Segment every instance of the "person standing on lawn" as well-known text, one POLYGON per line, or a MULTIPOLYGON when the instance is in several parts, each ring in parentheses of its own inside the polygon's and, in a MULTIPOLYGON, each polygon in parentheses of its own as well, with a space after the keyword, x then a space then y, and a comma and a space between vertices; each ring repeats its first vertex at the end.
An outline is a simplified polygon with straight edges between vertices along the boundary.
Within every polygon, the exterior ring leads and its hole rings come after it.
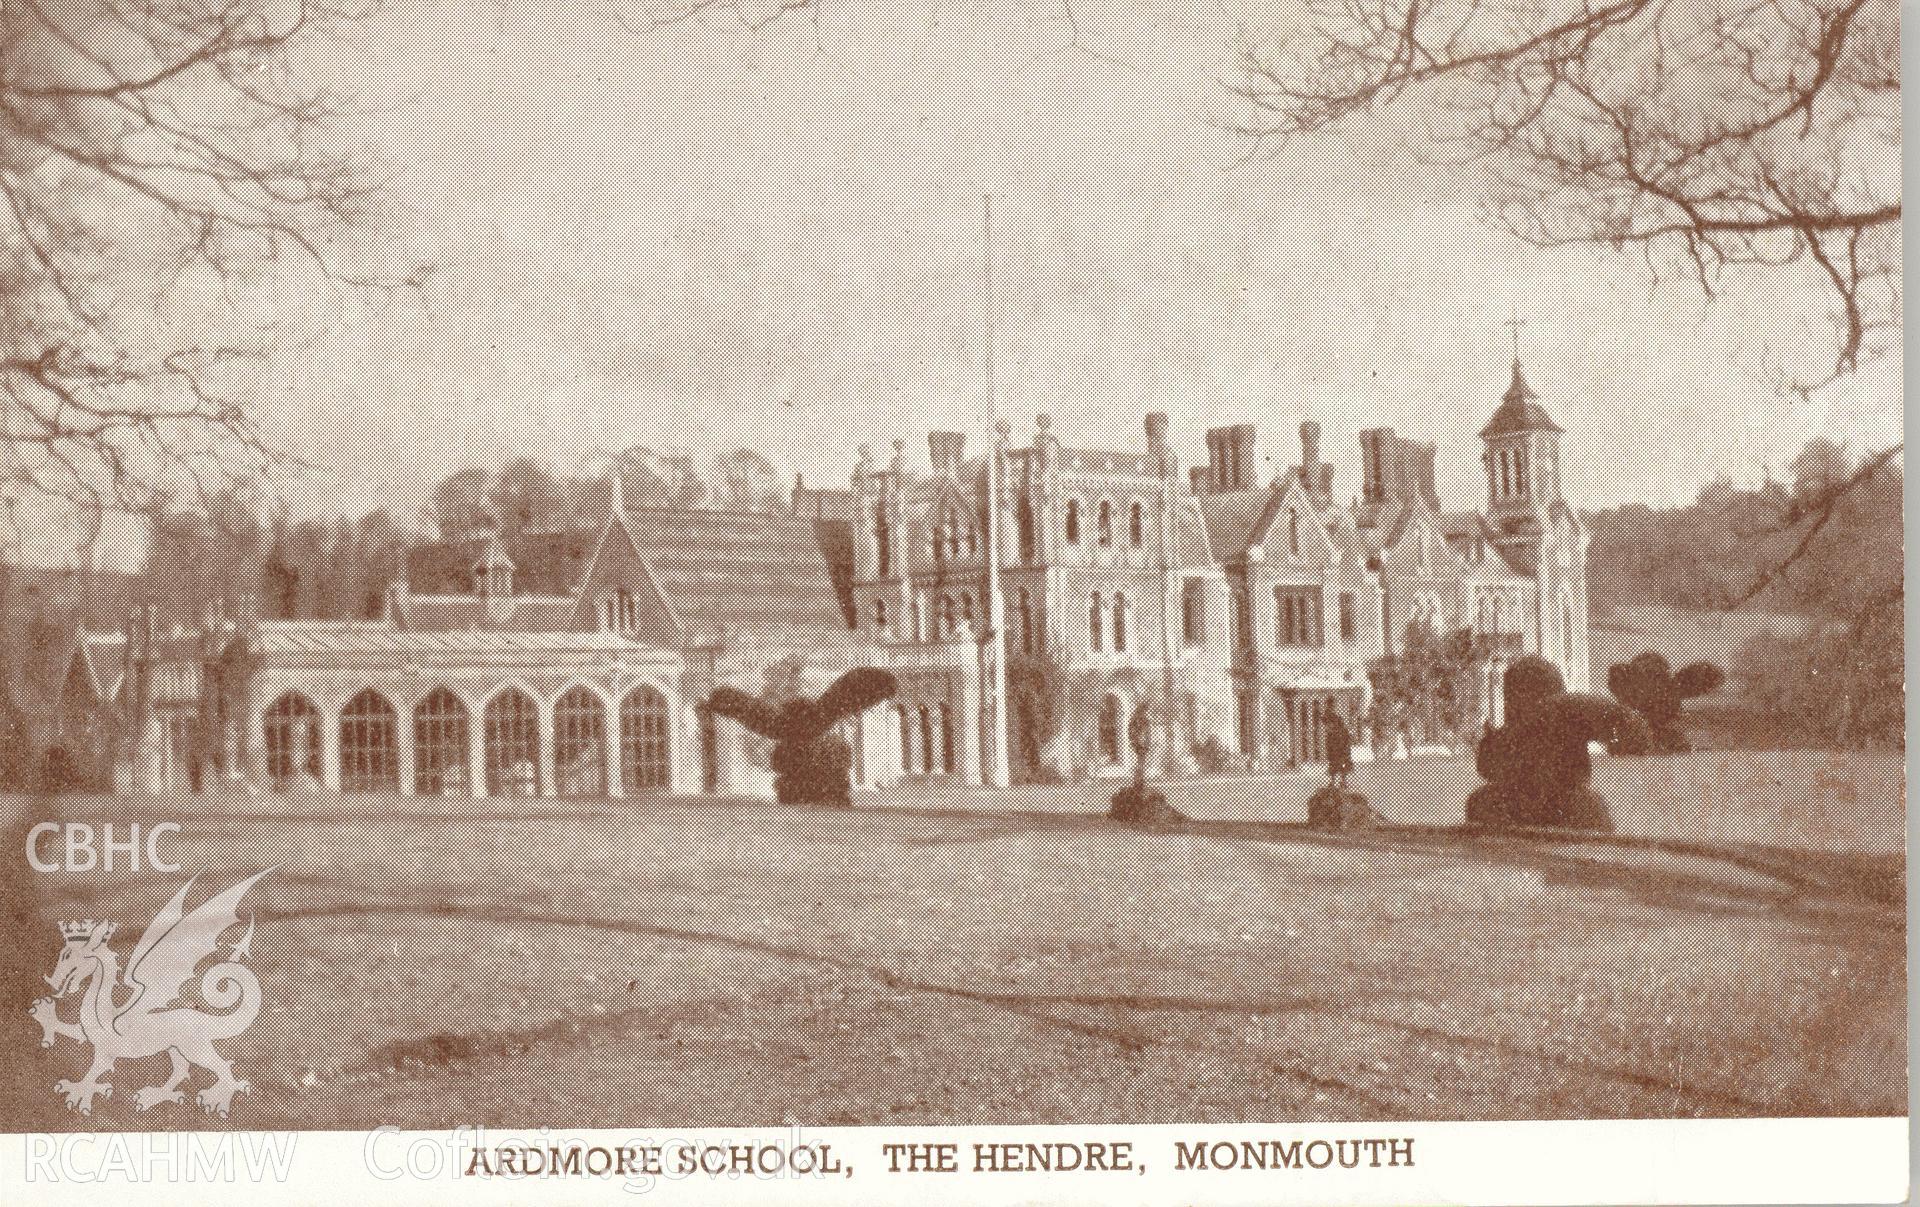
POLYGON ((1352 737, 1341 713, 1336 706, 1328 702, 1326 709, 1325 741, 1330 782, 1336 789, 1345 790, 1347 786, 1347 778, 1354 766, 1352 754, 1352 737))

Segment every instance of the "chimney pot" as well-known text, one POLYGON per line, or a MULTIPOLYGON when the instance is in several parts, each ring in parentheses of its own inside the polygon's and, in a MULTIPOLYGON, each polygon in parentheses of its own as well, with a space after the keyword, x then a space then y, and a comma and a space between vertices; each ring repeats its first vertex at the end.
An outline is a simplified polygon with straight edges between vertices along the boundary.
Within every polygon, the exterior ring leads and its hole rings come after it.
POLYGON ((1146 414, 1144 422, 1148 451, 1156 455, 1163 453, 1166 449, 1170 423, 1168 415, 1162 411, 1146 414))
POLYGON ((928 437, 930 458, 935 473, 956 471, 963 459, 966 436, 964 432, 930 432, 928 437))

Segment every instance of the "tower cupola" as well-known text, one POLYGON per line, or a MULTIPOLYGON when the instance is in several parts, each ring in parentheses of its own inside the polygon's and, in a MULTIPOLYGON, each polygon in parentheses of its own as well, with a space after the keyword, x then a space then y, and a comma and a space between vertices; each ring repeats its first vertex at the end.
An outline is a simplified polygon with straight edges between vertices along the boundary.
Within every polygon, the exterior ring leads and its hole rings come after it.
POLYGON ((1480 434, 1484 444, 1490 507, 1495 514, 1525 510, 1551 503, 1559 498, 1559 439, 1565 432, 1550 418, 1526 379, 1517 353, 1513 361, 1510 383, 1498 407, 1480 434))
POLYGON ((496 527, 488 537, 486 546, 472 568, 474 593, 490 600, 512 598, 515 563, 506 552, 496 527))

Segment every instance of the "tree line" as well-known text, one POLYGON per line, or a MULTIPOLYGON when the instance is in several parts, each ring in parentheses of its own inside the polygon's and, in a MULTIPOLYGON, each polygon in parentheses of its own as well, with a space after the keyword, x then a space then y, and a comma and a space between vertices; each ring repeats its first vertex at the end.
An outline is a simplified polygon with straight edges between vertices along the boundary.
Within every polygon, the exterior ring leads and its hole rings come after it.
MULTIPOLYGON (((600 523, 610 501, 609 473, 569 475, 531 458, 518 458, 497 469, 460 467, 436 484, 414 514, 382 506, 361 516, 292 520, 265 505, 265 494, 251 484, 234 485, 188 505, 161 508, 151 526, 140 593, 166 623, 197 623, 211 615, 237 616, 248 610, 281 619, 369 619, 380 615, 387 586, 406 577, 408 548, 423 541, 464 536, 483 524, 497 528, 509 546, 535 531, 600 523)), ((717 456, 704 466, 689 453, 664 453, 638 446, 608 458, 620 475, 624 506, 711 507, 752 511, 782 510, 789 506, 785 475, 765 454, 744 449, 717 456)))
POLYGON ((1744 651, 1742 671, 1756 704, 1810 744, 1851 746, 1898 745, 1904 741, 1904 476, 1898 448, 1863 454, 1831 440, 1814 439, 1793 462, 1786 477, 1739 489, 1723 478, 1706 485, 1692 503, 1670 509, 1633 505, 1592 513, 1588 581, 1595 618, 1615 608, 1643 604, 1706 609, 1754 609, 1795 613, 1808 619, 1806 635, 1759 637, 1744 651))

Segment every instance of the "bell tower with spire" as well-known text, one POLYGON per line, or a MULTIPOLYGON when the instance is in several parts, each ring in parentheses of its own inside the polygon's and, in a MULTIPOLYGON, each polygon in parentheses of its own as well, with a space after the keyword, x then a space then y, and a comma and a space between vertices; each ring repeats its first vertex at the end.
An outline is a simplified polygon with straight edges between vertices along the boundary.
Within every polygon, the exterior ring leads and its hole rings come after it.
POLYGON ((1507 527, 1506 521, 1530 518, 1560 501, 1560 438, 1565 431, 1552 421, 1525 379, 1519 355, 1518 330, 1523 322, 1516 318, 1509 325, 1514 328, 1514 352, 1510 383, 1499 406, 1480 434, 1484 444, 1490 513, 1499 527, 1507 527))
POLYGON ((1566 432, 1551 419, 1525 378, 1519 354, 1518 333, 1524 322, 1517 317, 1508 324, 1515 334, 1510 382, 1499 405, 1481 432, 1488 487, 1488 516, 1505 560, 1534 580, 1533 648, 1560 668, 1570 689, 1584 689, 1587 683, 1587 604, 1584 574, 1588 535, 1582 522, 1563 497, 1561 478, 1561 439, 1566 432))

